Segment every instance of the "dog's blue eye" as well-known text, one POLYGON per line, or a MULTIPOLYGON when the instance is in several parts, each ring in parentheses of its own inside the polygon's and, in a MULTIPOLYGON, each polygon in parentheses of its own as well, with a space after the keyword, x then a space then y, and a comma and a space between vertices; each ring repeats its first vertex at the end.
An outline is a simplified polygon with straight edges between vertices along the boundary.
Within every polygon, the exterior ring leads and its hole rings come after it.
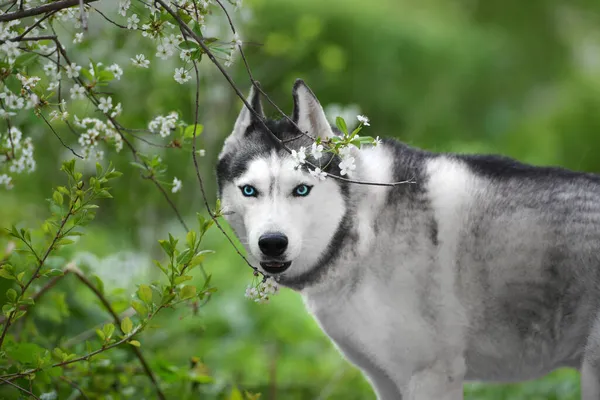
POLYGON ((292 194, 297 197, 304 197, 308 195, 310 193, 311 187, 307 185, 303 184, 299 185, 295 188, 294 189, 292 194))
POLYGON ((256 188, 250 185, 244 185, 241 189, 244 196, 249 197, 256 197, 258 193, 256 189, 256 188))

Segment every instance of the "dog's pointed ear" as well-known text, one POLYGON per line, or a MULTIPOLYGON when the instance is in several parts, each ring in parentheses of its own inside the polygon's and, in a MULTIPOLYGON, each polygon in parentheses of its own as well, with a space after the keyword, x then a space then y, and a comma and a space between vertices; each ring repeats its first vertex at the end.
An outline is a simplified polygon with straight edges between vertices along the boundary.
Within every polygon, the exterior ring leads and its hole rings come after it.
MULTIPOLYGON (((236 120, 232 133, 228 136, 223 145, 223 147, 219 155, 219 159, 237 147, 239 142, 243 138, 247 131, 249 126, 254 122, 258 122, 258 117, 247 108, 245 104, 244 104, 236 120)), ((260 93, 253 85, 247 98, 247 101, 254 110, 264 119, 264 114, 261 103, 260 93)))
MULTIPOLYGON (((231 136, 238 137, 242 137, 246 131, 249 126, 254 122, 258 121, 258 117, 247 108, 246 105, 243 105, 234 125, 234 128, 231 136)), ((262 107, 260 96, 260 93, 253 85, 247 98, 247 101, 256 112, 264 119, 264 113, 262 107)))
POLYGON ((327 140, 334 135, 331 126, 327 120, 325 113, 317 98, 303 80, 299 79, 295 83, 293 89, 294 109, 292 119, 298 126, 302 132, 306 133, 314 137, 319 137, 323 140, 327 140))

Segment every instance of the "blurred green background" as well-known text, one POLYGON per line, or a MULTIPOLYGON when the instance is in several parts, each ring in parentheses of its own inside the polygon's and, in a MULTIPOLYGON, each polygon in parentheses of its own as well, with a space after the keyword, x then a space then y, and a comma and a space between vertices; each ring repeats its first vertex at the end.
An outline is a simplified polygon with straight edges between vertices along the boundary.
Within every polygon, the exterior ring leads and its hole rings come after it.
MULTIPOLYGON (((364 134, 395 137, 409 144, 434 151, 499 153, 538 165, 556 165, 600 173, 600 3, 596 0, 460 0, 450 1, 434 0, 246 0, 243 8, 234 14, 254 76, 279 106, 291 113, 291 85, 296 78, 304 78, 328 111, 367 114, 372 124, 364 134)), ((304 309, 300 296, 285 289, 268 305, 258 305, 244 299, 244 289, 253 277, 216 229, 208 238, 207 247, 218 251, 205 265, 219 291, 197 315, 188 309, 165 313, 142 339, 153 365, 186 365, 192 356, 200 357, 216 379, 202 390, 207 398, 230 385, 263 393, 263 399, 369 399, 375 396, 358 371, 342 359, 304 309)), ((128 165, 132 158, 125 148, 119 155, 107 151, 107 156, 124 174, 114 186, 114 200, 103 201, 97 217, 73 255, 81 266, 103 277, 114 298, 130 296, 136 285, 156 276, 150 259, 162 257, 156 239, 184 233, 158 190, 128 165)), ((194 84, 177 85, 172 78, 176 62, 156 60, 152 43, 94 18, 90 23, 90 34, 82 46, 67 50, 82 65, 90 59, 119 63, 125 71, 123 79, 111 85, 115 102, 123 102, 122 125, 142 129, 156 115, 178 110, 189 123, 193 119, 194 84), (153 59, 150 70, 133 69, 129 58, 141 52, 153 59)), ((64 183, 59 162, 69 155, 43 123, 32 116, 19 118, 15 123, 35 140, 38 169, 34 174, 19 177, 12 191, 0 190, 0 221, 4 227, 17 222, 33 225, 48 214, 45 202, 53 187, 64 183)), ((207 150, 200 167, 214 205, 216 187, 213 171, 220 148, 242 104, 207 58, 201 65, 200 121, 205 127, 199 146, 207 150)), ((578 372, 564 369, 538 381, 515 385, 467 385, 466 399, 579 399, 578 372)), ((188 221, 204 209, 189 155, 175 149, 152 148, 133 140, 141 150, 160 154, 169 166, 169 175, 183 179, 183 191, 172 196, 188 221)), ((77 289, 62 300, 49 297, 46 302, 61 301, 73 324, 61 326, 51 312, 35 315, 47 330, 65 329, 54 334, 75 335, 103 317, 84 289, 77 289)), ((229 71, 245 93, 250 82, 238 57, 229 71)), ((217 36, 230 39, 226 24, 213 24, 208 30, 217 36)), ((224 20, 220 11, 215 7, 212 20, 224 20)), ((60 128, 63 137, 75 144, 67 130, 60 128)), ((9 239, 0 235, 0 245, 9 239)))

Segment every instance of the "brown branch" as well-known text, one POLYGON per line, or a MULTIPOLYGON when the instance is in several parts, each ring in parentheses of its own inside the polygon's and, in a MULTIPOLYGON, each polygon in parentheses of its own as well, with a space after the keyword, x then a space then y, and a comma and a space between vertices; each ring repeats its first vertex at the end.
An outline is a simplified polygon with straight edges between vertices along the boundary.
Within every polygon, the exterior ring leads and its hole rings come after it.
POLYGON ((39 400, 39 397, 38 397, 30 391, 8 380, 1 378, 0 377, 0 381, 2 381, 5 383, 10 385, 27 394, 37 400, 39 400))
MULTIPOLYGON (((121 330, 121 319, 117 313, 114 310, 106 298, 87 278, 82 272, 75 268, 70 268, 67 270, 72 273, 85 285, 92 291, 111 315, 115 322, 115 324, 122 333, 125 335, 127 334, 121 330)), ((146 374, 150 379, 155 387, 158 397, 162 400, 167 400, 161 389, 159 384, 151 369, 141 351, 138 347, 131 346, 131 348, 141 364, 146 374)))
MULTIPOLYGON (((22 10, 10 13, 7 13, 0 15, 0 22, 6 22, 14 20, 21 19, 53 11, 58 11, 67 8, 75 6, 80 4, 80 0, 64 0, 56 2, 25 10, 22 10)), ((85 4, 97 1, 99 0, 81 0, 81 2, 85 4)))

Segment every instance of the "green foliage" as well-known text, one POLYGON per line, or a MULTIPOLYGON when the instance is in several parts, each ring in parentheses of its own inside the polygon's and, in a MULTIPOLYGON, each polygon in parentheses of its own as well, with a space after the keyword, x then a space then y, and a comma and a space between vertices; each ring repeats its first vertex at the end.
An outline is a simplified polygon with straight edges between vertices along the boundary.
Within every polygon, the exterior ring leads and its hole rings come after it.
POLYGON ((140 336, 160 311, 186 304, 204 305, 216 289, 210 284, 210 275, 206 276, 201 287, 182 283, 192 280, 191 271, 200 266, 209 251, 202 248, 202 240, 212 223, 199 216, 199 230, 187 232, 185 245, 178 247, 179 240, 169 234, 169 239, 159 241, 169 262, 154 261, 166 278, 139 285, 136 298, 127 302, 136 315, 119 316, 116 310, 116 301, 106 294, 102 280, 96 276, 91 279, 75 265, 68 263, 68 249, 85 233, 83 229, 95 218, 99 199, 111 198, 109 182, 122 175, 110 165, 105 169, 97 163, 94 175, 85 180, 83 174, 75 170, 75 160, 64 162, 61 169, 67 175, 67 185, 58 187, 48 201, 51 215, 38 229, 12 227, 6 230, 9 236, 17 240, 17 245, 0 262, 1 279, 8 284, 2 310, 2 332, 0 336, 0 380, 13 382, 11 388, 26 387, 31 391, 61 398, 72 392, 74 383, 89 396, 119 395, 120 390, 114 387, 114 381, 124 383, 129 394, 137 393, 143 397, 160 392, 177 391, 211 381, 206 369, 201 375, 195 371, 203 365, 197 363, 192 372, 177 374, 176 379, 170 378, 167 384, 155 381, 154 373, 140 351, 141 345, 140 336), (108 312, 112 320, 92 329, 97 338, 88 336, 83 340, 71 340, 68 335, 77 335, 69 329, 73 323, 68 307, 64 302, 68 287, 64 286, 67 276, 74 276, 71 284, 85 287, 94 294, 101 308, 108 312), (64 327, 64 335, 47 338, 39 333, 45 330, 36 316, 37 301, 51 292, 63 299, 62 303, 67 309, 61 314, 56 322, 59 327, 64 327), (110 365, 122 365, 126 370, 115 369, 105 370, 110 365), (131 378, 122 372, 137 370, 131 378), (62 269, 49 266, 63 264, 62 269), (156 386, 153 390, 149 380, 156 386))

